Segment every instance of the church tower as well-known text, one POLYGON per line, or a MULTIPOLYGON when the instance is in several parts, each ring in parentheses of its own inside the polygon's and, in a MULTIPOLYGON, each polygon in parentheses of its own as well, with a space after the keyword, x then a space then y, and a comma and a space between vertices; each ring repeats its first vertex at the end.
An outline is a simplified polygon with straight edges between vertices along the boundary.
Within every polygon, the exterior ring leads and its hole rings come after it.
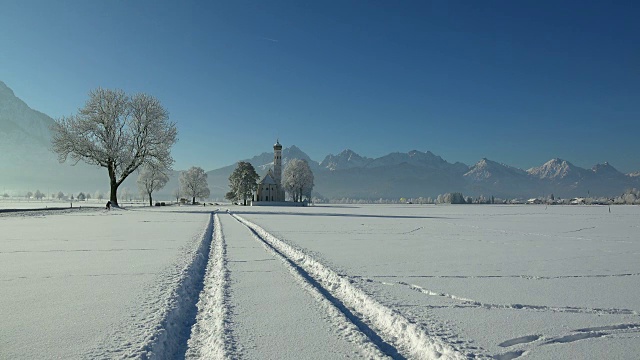
POLYGON ((269 169, 268 172, 259 183, 255 193, 254 194, 252 205, 257 204, 271 202, 284 202, 286 199, 286 193, 281 183, 282 179, 282 146, 278 140, 274 146, 274 152, 273 169, 269 169))
POLYGON ((279 138, 274 146, 274 178, 278 186, 281 186, 282 164, 282 146, 279 142, 279 138))

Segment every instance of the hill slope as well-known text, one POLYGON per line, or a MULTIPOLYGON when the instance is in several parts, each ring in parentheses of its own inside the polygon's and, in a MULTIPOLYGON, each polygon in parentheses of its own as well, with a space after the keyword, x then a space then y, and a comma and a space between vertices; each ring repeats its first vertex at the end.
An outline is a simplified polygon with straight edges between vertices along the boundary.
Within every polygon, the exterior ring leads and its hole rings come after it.
MULTIPOLYGON (((90 166, 83 163, 79 163, 73 166, 69 162, 62 164, 58 163, 57 156, 50 150, 51 142, 50 126, 54 123, 53 119, 46 115, 29 107, 25 102, 18 98, 8 86, 0 81, 0 185, 5 191, 19 197, 29 191, 33 192, 37 189, 48 194, 59 191, 77 193, 81 191, 93 194, 97 189, 104 193, 108 192, 109 184, 107 170, 102 168, 90 166)), ((123 186, 135 191, 135 179, 128 180, 123 186)))

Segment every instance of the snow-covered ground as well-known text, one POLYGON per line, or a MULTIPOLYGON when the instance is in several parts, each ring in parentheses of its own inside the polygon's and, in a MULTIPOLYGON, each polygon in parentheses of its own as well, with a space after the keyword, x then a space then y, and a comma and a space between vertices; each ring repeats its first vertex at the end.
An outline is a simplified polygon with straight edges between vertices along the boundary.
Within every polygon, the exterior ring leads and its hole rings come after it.
MULTIPOLYGON (((0 211, 4 210, 19 209, 35 209, 58 208, 70 208, 72 203, 71 201, 43 200, 18 200, 12 199, 8 200, 0 199, 0 211)), ((73 207, 105 207, 106 201, 98 203, 97 201, 92 200, 88 202, 85 201, 81 202, 73 202, 73 207)))
POLYGON ((433 358, 636 359, 640 351, 640 206, 574 206, 494 206, 370 205, 366 206, 260 207, 224 207, 214 214, 211 207, 174 206, 107 211, 100 209, 0 213, 0 358, 338 358, 433 358))
MULTIPOLYGON (((55 200, 45 199, 41 200, 29 199, 6 199, 0 198, 0 212, 12 210, 31 209, 72 208, 84 208, 88 207, 97 208, 104 208, 108 200, 108 199, 99 200, 95 199, 86 200, 86 201, 55 200)), ((148 206, 148 202, 136 201, 121 201, 120 204, 124 207, 135 207, 148 206)))
POLYGON ((275 237, 301 249, 345 277, 383 304, 440 337, 467 355, 485 355, 509 358, 525 353, 528 358, 567 359, 638 358, 640 346, 640 206, 605 207, 599 206, 569 207, 521 206, 411 206, 310 207, 298 210, 271 209, 271 213, 248 211, 238 214, 260 225, 275 237))
POLYGON ((208 228, 210 215, 167 212, 86 209, 60 213, 56 211, 0 214, 0 359, 82 358, 100 358, 127 355, 139 356, 156 348, 163 326, 178 297, 174 292, 184 282, 186 272, 198 273, 189 269, 208 228))

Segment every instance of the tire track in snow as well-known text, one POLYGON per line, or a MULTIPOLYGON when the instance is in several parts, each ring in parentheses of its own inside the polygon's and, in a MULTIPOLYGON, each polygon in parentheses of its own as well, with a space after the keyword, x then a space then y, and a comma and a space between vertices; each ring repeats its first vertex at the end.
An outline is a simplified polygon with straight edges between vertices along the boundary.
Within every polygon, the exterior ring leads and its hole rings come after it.
POLYGON ((541 345, 564 344, 587 339, 622 334, 636 333, 640 332, 640 324, 634 323, 629 324, 623 324, 604 326, 600 326, 589 328, 575 329, 570 334, 553 337, 542 343, 541 345))
POLYGON ((161 323, 138 356, 143 359, 183 359, 187 348, 187 342, 190 336, 191 327, 195 323, 197 311, 196 304, 203 287, 204 276, 208 260, 213 235, 214 221, 214 215, 212 212, 199 245, 186 267, 182 269, 177 287, 173 290, 166 308, 166 312, 162 317, 161 323))
POLYGON ((503 347, 510 347, 515 345, 528 343, 533 342, 541 338, 541 335, 528 335, 530 336, 525 336, 508 340, 498 344, 498 346, 503 347))
POLYGON ((513 304, 497 304, 485 303, 451 294, 439 292, 435 292, 414 284, 410 284, 405 282, 399 282, 398 284, 403 285, 430 296, 446 297, 452 300, 458 301, 463 303, 469 307, 473 307, 489 309, 507 309, 518 310, 541 311, 555 312, 572 313, 602 314, 623 315, 638 315, 637 311, 628 309, 604 308, 563 307, 556 307, 541 305, 513 304))
POLYGON ((433 359, 466 359, 464 355, 449 344, 437 337, 428 335, 424 329, 418 325, 409 321, 398 313, 381 304, 361 290, 355 287, 348 278, 341 276, 303 251, 294 247, 275 237, 259 226, 235 214, 230 214, 255 234, 257 239, 279 256, 287 263, 302 277, 304 281, 312 286, 327 300, 333 304, 333 308, 340 312, 375 344, 388 355, 394 358, 433 359))
MULTIPOLYGON (((334 326, 338 334, 357 346, 361 353, 363 358, 372 359, 385 359, 390 357, 380 350, 379 346, 375 343, 365 334, 361 330, 342 310, 342 308, 338 308, 334 302, 331 301, 332 297, 310 277, 308 273, 302 269, 276 249, 267 242, 254 230, 235 217, 233 218, 248 229, 252 234, 255 240, 259 242, 268 253, 274 256, 274 260, 278 260, 284 265, 304 291, 308 292, 329 316, 329 320, 334 326)), ((396 355, 396 358, 402 359, 404 358, 396 355)), ((398 355, 396 350, 391 352, 398 355)))
POLYGON ((497 345, 503 347, 509 347, 523 345, 521 349, 515 350, 500 354, 494 355, 493 358, 499 360, 507 360, 514 359, 534 351, 538 347, 543 346, 568 344, 578 341, 609 336, 631 334, 640 332, 640 324, 634 323, 630 324, 623 324, 576 329, 567 334, 545 338, 543 335, 531 335, 508 340, 497 345))
MULTIPOLYGON (((534 334, 506 340, 498 344, 499 347, 513 349, 506 352, 493 355, 492 358, 498 360, 512 360, 528 354, 541 346, 569 344, 578 341, 596 338, 634 334, 640 333, 640 323, 625 323, 623 324, 599 326, 576 329, 564 334, 553 336, 545 336, 541 334, 534 334)), ((431 291, 416 285, 401 282, 389 283, 366 278, 361 276, 356 276, 351 279, 375 282, 385 285, 402 285, 412 290, 420 292, 430 296, 446 297, 453 300, 465 303, 464 305, 429 306, 429 308, 471 308, 502 309, 532 311, 566 312, 575 313, 623 315, 639 315, 631 310, 623 309, 582 308, 574 307, 549 307, 545 306, 512 304, 508 305, 492 304, 484 304, 471 299, 449 294, 431 291)))
MULTIPOLYGON (((468 228, 476 230, 496 233, 503 234, 513 234, 523 236, 534 236, 548 238, 558 238, 576 240, 581 240, 594 241, 589 238, 572 236, 553 234, 545 233, 529 232, 525 232, 503 229, 498 229, 484 228, 480 226, 474 225, 459 224, 446 221, 442 222, 456 228, 461 227, 468 228)), ((571 233, 569 232, 563 232, 561 234, 571 233)))
POLYGON ((404 235, 413 233, 418 231, 424 228, 423 226, 416 228, 412 230, 405 232, 401 232, 397 234, 401 235, 404 235))
POLYGON ((589 227, 581 228, 576 230, 566 231, 562 233, 573 233, 582 231, 587 230, 594 229, 597 227, 595 226, 591 226, 593 227, 589 227))
POLYGON ((204 287, 201 291, 197 305, 198 311, 196 321, 191 330, 191 337, 188 341, 188 348, 185 355, 185 359, 226 359, 234 344, 227 331, 228 317, 228 295, 229 273, 227 267, 226 244, 217 212, 214 216, 214 233, 204 281, 204 287))
MULTIPOLYGON (((583 278, 598 278, 619 277, 640 276, 640 273, 623 273, 619 274, 596 274, 574 275, 546 276, 524 275, 467 275, 469 276, 461 275, 380 275, 370 276, 373 278, 428 278, 451 279, 492 279, 511 278, 529 280, 547 280, 583 278)), ((351 276, 354 278, 361 278, 366 281, 375 281, 362 276, 351 276)))

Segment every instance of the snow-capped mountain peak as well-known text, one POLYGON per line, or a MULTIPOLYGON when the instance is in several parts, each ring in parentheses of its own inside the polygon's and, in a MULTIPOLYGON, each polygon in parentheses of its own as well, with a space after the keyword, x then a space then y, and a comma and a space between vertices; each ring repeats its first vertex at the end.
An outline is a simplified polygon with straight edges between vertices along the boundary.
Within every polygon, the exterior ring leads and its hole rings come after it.
POLYGON ((350 149, 346 149, 342 151, 338 156, 347 157, 348 160, 350 160, 353 158, 360 158, 360 156, 352 150, 350 149))
POLYGON ((464 174, 466 178, 477 181, 481 180, 511 177, 520 177, 525 176, 528 174, 523 170, 507 165, 490 160, 486 158, 483 158, 470 168, 468 172, 464 174))
POLYGON ((559 158, 555 158, 548 161, 540 167, 535 167, 526 171, 531 175, 541 179, 562 179, 569 176, 571 174, 576 173, 578 168, 569 162, 565 160, 559 158))
POLYGON ((595 173, 601 174, 616 175, 616 176, 620 175, 624 175, 607 162, 606 162, 602 164, 597 164, 592 167, 592 171, 595 173))
POLYGON ((352 168, 357 167, 362 167, 372 160, 371 159, 363 157, 356 153, 350 149, 345 149, 337 155, 330 154, 320 163, 320 167, 332 171, 352 168))

